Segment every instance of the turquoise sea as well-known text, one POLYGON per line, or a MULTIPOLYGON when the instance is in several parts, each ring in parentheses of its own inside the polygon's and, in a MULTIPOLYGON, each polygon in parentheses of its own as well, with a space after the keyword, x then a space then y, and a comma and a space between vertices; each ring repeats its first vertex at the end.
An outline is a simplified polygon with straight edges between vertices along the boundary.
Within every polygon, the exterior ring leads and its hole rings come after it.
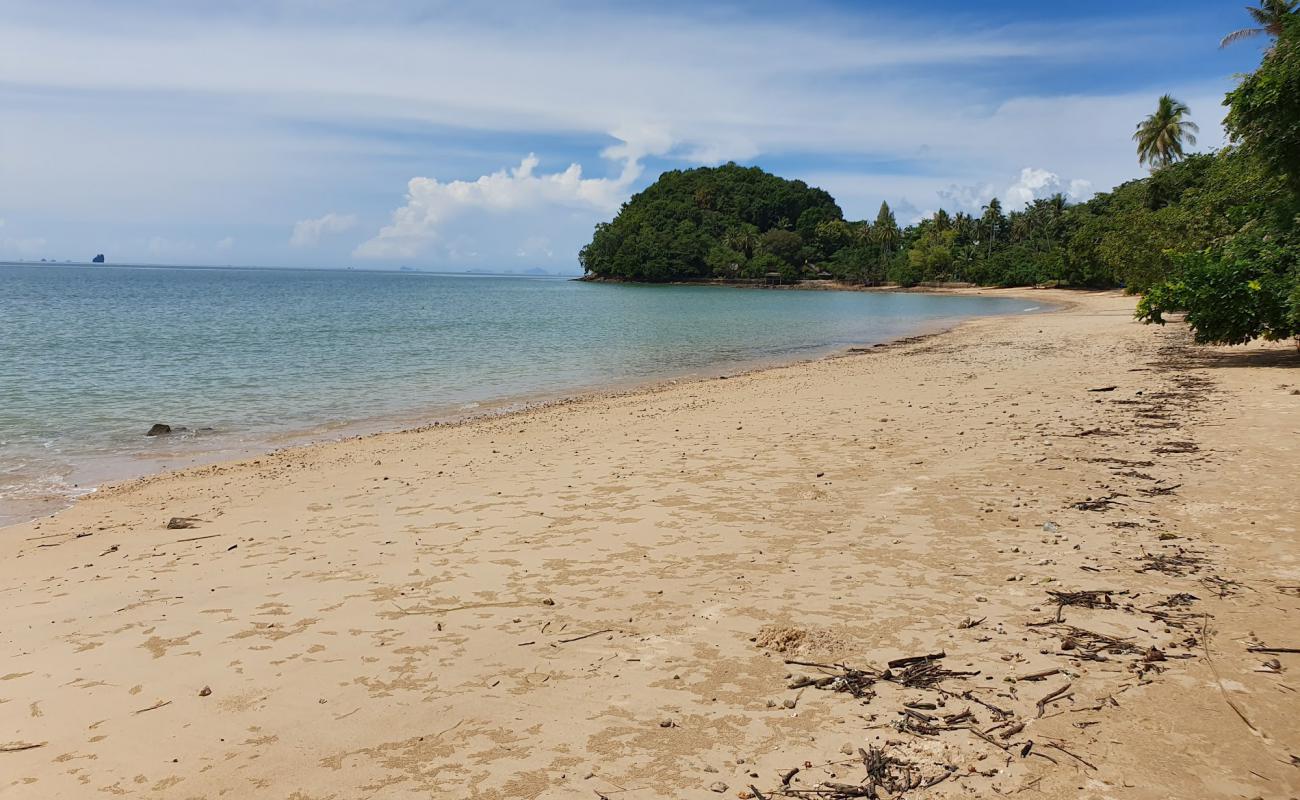
POLYGON ((0 265, 0 523, 53 511, 62 502, 105 481, 298 442, 446 419, 585 390, 817 356, 848 346, 875 343, 938 328, 967 317, 1035 310, 1024 300, 885 293, 807 292, 590 284, 555 278, 455 276, 422 273, 327 270, 22 265, 0 265), (143 436, 155 421, 189 429, 168 438, 143 436))

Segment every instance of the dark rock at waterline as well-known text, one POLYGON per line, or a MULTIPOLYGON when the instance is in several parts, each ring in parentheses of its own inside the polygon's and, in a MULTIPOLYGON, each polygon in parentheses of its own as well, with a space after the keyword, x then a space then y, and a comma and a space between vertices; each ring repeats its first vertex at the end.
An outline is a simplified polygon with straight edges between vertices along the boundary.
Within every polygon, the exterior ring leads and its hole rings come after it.
POLYGON ((150 428, 146 434, 146 436, 159 436, 171 434, 173 431, 172 427, 166 424, 156 423, 150 428))

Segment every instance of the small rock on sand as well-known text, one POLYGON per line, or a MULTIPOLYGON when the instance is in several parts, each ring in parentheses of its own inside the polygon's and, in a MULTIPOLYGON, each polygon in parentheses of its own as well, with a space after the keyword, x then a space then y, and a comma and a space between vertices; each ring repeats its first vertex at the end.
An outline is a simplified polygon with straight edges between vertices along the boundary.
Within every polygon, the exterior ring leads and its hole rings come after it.
POLYGON ((729 788, 727 784, 720 781, 718 781, 711 784, 709 788, 713 792, 721 794, 726 792, 729 788))

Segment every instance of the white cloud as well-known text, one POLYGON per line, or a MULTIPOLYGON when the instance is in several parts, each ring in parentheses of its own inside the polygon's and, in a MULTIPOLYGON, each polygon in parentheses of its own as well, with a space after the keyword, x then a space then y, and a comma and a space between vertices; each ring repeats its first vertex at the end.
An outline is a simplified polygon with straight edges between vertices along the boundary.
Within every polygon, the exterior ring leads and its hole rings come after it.
POLYGON ((605 158, 622 161, 620 174, 615 178, 584 178, 582 167, 574 162, 561 172, 538 173, 538 157, 530 152, 516 168, 499 170, 471 181, 455 180, 444 183, 435 178, 419 177, 410 179, 405 204, 393 212, 392 221, 354 251, 354 257, 369 259, 410 259, 422 255, 428 246, 439 238, 441 228, 452 219, 469 214, 486 214, 511 217, 517 225, 520 217, 567 208, 608 215, 616 211, 629 194, 630 188, 643 171, 641 159, 648 155, 661 155, 671 148, 672 140, 663 129, 641 127, 633 130, 621 129, 614 134, 621 141, 601 151, 605 158))
POLYGON ((1026 167, 1021 170, 1018 180, 1007 189, 1004 198, 1004 205, 1008 210, 1023 208, 1035 200, 1046 198, 1058 193, 1067 195, 1071 200, 1078 201, 1085 200, 1092 195, 1091 182, 1084 179, 1073 179, 1067 183, 1056 174, 1041 168, 1026 167))
POLYGON ((952 212, 963 211, 973 213, 977 211, 996 195, 996 191, 991 183, 979 183, 968 185, 952 184, 936 193, 944 207, 952 212))
POLYGON ((290 245, 294 247, 309 247, 316 246, 324 235, 342 233, 354 227, 358 221, 355 215, 330 212, 318 218, 298 221, 295 225, 290 240, 290 245))

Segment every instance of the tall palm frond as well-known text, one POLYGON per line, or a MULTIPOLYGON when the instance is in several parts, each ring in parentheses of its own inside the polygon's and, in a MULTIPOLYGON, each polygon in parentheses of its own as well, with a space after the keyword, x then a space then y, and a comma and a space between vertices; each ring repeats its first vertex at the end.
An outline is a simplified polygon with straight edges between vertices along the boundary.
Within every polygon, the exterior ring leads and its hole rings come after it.
POLYGON ((1230 33, 1221 40, 1220 49, 1238 41, 1263 35, 1275 37, 1281 33, 1284 20, 1288 15, 1296 13, 1300 0, 1263 0, 1258 7, 1246 7, 1246 10, 1258 27, 1244 28, 1230 33))

